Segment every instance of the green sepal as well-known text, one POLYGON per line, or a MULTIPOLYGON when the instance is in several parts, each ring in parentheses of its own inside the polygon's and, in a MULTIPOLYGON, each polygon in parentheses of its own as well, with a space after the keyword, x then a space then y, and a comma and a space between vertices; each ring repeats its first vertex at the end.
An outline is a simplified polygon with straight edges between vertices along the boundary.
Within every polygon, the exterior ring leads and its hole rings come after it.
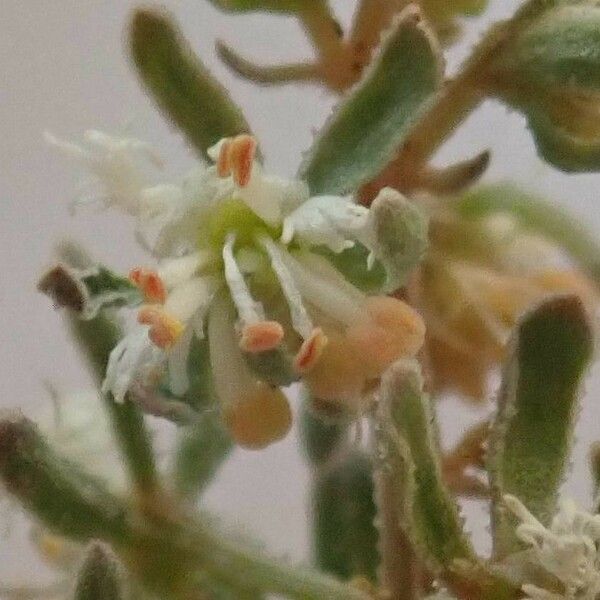
POLYGON ((118 562, 109 548, 98 542, 92 542, 86 552, 86 555, 77 575, 76 587, 73 600, 121 600, 124 596, 118 562))
POLYGON ((551 89, 557 86, 566 86, 574 92, 578 89, 593 90, 600 90, 600 7, 588 3, 570 4, 563 4, 546 11, 519 32, 514 42, 499 57, 495 67, 515 74, 529 85, 547 86, 551 89))
POLYGON ((302 404, 301 413, 301 417, 299 421, 300 433, 304 453, 312 465, 317 466, 321 465, 328 461, 346 437, 348 429, 348 423, 343 421, 325 420, 316 415, 310 406, 311 400, 306 392, 302 404))
MULTIPOLYGON (((597 136, 589 137, 568 130, 570 124, 567 120, 563 123, 556 122, 542 109, 537 108, 527 113, 529 127, 533 136, 537 151, 546 161, 564 172, 576 173, 581 172, 594 172, 600 170, 600 130, 597 136)), ((600 109, 600 98, 593 103, 600 109)))
POLYGON ((412 126, 430 104, 441 84, 443 72, 439 49, 434 36, 422 19, 420 12, 413 7, 408 7, 394 22, 392 29, 383 41, 380 53, 374 60, 363 80, 339 106, 313 145, 300 172, 300 177, 308 182, 312 194, 341 194, 351 191, 375 176, 393 157, 412 126))
POLYGON ((315 538, 314 542, 317 566, 321 569, 345 579, 361 576, 374 582, 379 561, 377 546, 378 534, 374 524, 376 513, 374 499, 373 470, 371 460, 361 452, 355 451, 347 454, 330 464, 318 475, 313 496, 313 508, 315 515, 315 538))
POLYGON ((502 499, 505 494, 516 496, 544 525, 548 525, 555 512, 558 489, 563 480, 570 450, 574 423, 578 412, 580 384, 593 354, 593 333, 586 310, 578 296, 556 296, 545 301, 523 317, 517 327, 504 368, 502 387, 499 394, 497 414, 492 428, 488 461, 492 487, 492 519, 495 557, 500 558, 521 548, 515 534, 515 519, 503 508, 502 499))
POLYGON ((299 380, 299 375, 294 371, 292 358, 289 352, 284 348, 280 347, 272 350, 258 353, 244 353, 245 360, 251 369, 258 377, 271 385, 276 387, 287 386, 299 380))
POLYGON ((370 251, 364 246, 357 242, 352 247, 337 253, 324 246, 313 248, 312 251, 324 257, 354 286, 367 293, 380 293, 384 287, 386 279, 386 272, 384 267, 380 261, 376 260, 370 269, 367 262, 370 251))
POLYGON ((310 10, 311 5, 318 3, 322 3, 322 0, 208 0, 214 5, 220 9, 227 12, 238 12, 261 11, 287 13, 293 13, 305 10, 310 10))
POLYGON ((84 472, 75 464, 56 454, 52 448, 42 437, 33 423, 18 414, 0 419, 0 476, 5 489, 52 531, 79 540, 101 537, 121 542, 127 533, 127 514, 118 498, 109 493, 103 483, 84 472))
POLYGON ((554 204, 548 202, 511 184, 499 184, 479 187, 461 196, 452 202, 464 219, 474 220, 497 214, 508 214, 524 228, 543 236, 566 250, 585 272, 598 284, 600 283, 600 246, 595 238, 587 228, 554 204))
POLYGON ((66 307, 74 311, 81 318, 87 320, 95 318, 102 309, 129 306, 136 306, 142 303, 143 299, 139 290, 132 282, 101 265, 97 265, 84 269, 76 269, 60 264, 49 270, 41 279, 38 285, 38 289, 52 298, 56 307, 66 307))
POLYGON ((226 91, 194 54, 169 16, 162 12, 138 8, 134 13, 129 33, 131 53, 139 74, 146 87, 166 114, 182 131, 190 142, 202 156, 206 156, 207 149, 223 138, 249 132, 250 128, 240 110, 233 102, 226 91))

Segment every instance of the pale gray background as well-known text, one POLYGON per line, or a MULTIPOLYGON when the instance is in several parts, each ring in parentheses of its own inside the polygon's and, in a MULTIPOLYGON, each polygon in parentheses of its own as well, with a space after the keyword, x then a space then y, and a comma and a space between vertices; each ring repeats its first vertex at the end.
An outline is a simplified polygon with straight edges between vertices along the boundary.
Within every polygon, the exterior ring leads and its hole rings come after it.
MULTIPOLYGON (((64 137, 78 139, 85 128, 95 127, 113 132, 127 130, 154 143, 166 160, 165 178, 177 180, 196 160, 177 133, 165 124, 150 100, 144 96, 124 52, 123 31, 131 7, 139 3, 129 0, 0 0, 1 27, 0 32, 0 183, 2 192, 0 322, 1 406, 25 405, 31 412, 47 400, 40 382, 48 378, 66 390, 83 388, 89 383, 48 301, 35 292, 36 278, 49 260, 53 243, 66 233, 82 238, 104 262, 126 270, 143 256, 133 242, 131 221, 116 214, 84 210, 74 218, 69 215, 68 202, 74 197, 78 173, 42 141, 44 129, 64 137)), ((295 20, 270 16, 224 16, 202 0, 171 0, 163 3, 175 14, 196 51, 207 62, 244 109, 264 149, 269 169, 281 175, 292 175, 313 134, 327 116, 336 98, 319 88, 291 86, 264 90, 236 78, 216 60, 212 45, 216 37, 222 37, 246 55, 264 62, 305 58, 310 50, 295 20)), ((208 496, 210 507, 259 537, 274 551, 300 560, 306 557, 309 544, 305 526, 308 475, 297 452, 293 435, 263 453, 237 452, 208 496)), ((521 117, 490 101, 476 113, 439 155, 440 164, 450 157, 463 158, 490 147, 495 150, 487 181, 510 177, 560 202, 600 233, 600 214, 597 195, 598 176, 564 176, 538 161, 521 117)), ((586 403, 578 430, 578 466, 567 483, 568 492, 587 505, 591 489, 583 459, 590 441, 600 437, 597 402, 600 381, 598 368, 588 381, 586 403)), ((14 580, 31 571, 31 563, 12 545, 0 544, 0 583, 14 580)), ((488 16, 469 25, 467 44, 451 52, 448 65, 453 68, 490 18, 508 15, 519 2, 496 0, 488 16)), ((452 440, 472 417, 465 408, 449 400, 440 409, 452 440)), ((480 547, 487 547, 482 506, 471 503, 468 508, 468 524, 477 530, 480 547)), ((334 3, 343 22, 348 20, 355 1, 341 0, 334 3)))

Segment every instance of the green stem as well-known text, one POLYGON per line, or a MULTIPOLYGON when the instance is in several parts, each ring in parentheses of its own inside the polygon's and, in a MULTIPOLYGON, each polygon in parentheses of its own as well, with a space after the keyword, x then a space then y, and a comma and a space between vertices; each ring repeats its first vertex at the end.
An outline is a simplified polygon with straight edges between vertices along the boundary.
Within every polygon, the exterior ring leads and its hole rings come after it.
MULTIPOLYGON (((138 491, 144 494, 149 494, 158 488, 158 479, 150 437, 144 423, 143 415, 134 403, 127 399, 122 403, 117 403, 110 394, 103 396, 106 408, 110 416, 117 439, 131 477, 138 491)), ((121 333, 116 324, 102 312, 92 320, 82 320, 72 313, 68 318, 75 339, 82 350, 97 381, 101 382, 104 377, 110 353, 119 341, 121 333)))
POLYGON ((301 10, 298 15, 306 32, 317 50, 323 62, 338 61, 341 55, 345 55, 345 49, 341 30, 339 25, 333 16, 326 0, 312 0, 309 7, 301 10))
POLYGON ((579 264, 594 281, 600 287, 600 245, 587 228, 560 209, 532 195, 526 193, 511 185, 498 185, 479 189, 461 198, 456 206, 463 217, 478 218, 497 213, 508 213, 525 227, 541 234, 564 248, 579 264))

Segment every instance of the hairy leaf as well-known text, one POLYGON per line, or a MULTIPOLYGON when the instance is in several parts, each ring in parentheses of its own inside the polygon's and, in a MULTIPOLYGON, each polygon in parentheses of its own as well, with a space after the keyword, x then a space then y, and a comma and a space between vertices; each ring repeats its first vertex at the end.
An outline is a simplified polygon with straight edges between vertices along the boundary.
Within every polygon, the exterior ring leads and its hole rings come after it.
POLYGON ((77 577, 74 600, 119 600, 123 597, 118 564, 110 549, 98 542, 94 542, 89 547, 77 577))
POLYGON ((410 129, 430 103, 441 83, 442 67, 439 50, 434 37, 414 7, 410 7, 403 11, 382 43, 381 51, 366 74, 364 79, 346 100, 342 102, 315 142, 300 173, 301 177, 307 180, 313 194, 338 194, 351 191, 374 176, 390 161, 410 129))
POLYGON ((563 479, 571 445, 574 422, 577 415, 581 380, 590 361, 593 349, 593 336, 586 310, 577 296, 558 296, 545 301, 523 318, 518 326, 504 370, 502 387, 498 399, 498 409, 491 437, 489 463, 493 493, 493 509, 492 516, 495 556, 500 557, 520 547, 514 532, 515 521, 502 506, 502 497, 506 494, 515 495, 543 524, 548 525, 554 512, 559 486, 563 479))
POLYGON ((179 127, 193 146, 205 157, 207 149, 223 138, 247 132, 249 127, 240 110, 232 101, 226 91, 194 55, 175 25, 167 15, 158 11, 139 9, 134 14, 130 31, 131 52, 140 77, 166 115, 179 127))

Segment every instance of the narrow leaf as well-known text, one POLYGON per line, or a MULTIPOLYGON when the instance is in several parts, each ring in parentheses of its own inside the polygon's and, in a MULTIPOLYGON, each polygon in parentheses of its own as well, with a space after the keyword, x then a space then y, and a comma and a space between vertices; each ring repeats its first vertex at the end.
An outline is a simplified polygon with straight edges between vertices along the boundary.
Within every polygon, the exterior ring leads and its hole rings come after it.
POLYGON ((318 478, 313 498, 313 509, 315 513, 315 547, 317 566, 321 569, 345 579, 361 576, 374 582, 379 559, 377 548, 377 531, 374 525, 376 513, 374 501, 373 471, 370 459, 363 454, 356 452, 351 452, 328 467, 318 478))
POLYGON ((165 13, 138 8, 134 14, 130 31, 130 40, 132 56, 142 81, 169 118, 178 126, 201 155, 206 156, 207 149, 223 138, 250 131, 249 127, 238 107, 233 103, 226 91, 194 55, 176 26, 165 13))
POLYGON ((83 563, 78 572, 74 600, 121 600, 123 596, 117 560, 108 548, 99 542, 93 542, 88 549, 83 563))
POLYGON ((586 311, 580 299, 575 296, 559 296, 545 301, 524 317, 518 326, 504 370, 502 387, 498 399, 498 409, 490 440, 489 467, 493 492, 492 518, 495 556, 502 557, 520 547, 514 532, 515 521, 502 507, 502 497, 506 494, 515 495, 543 524, 548 525, 554 512, 559 487, 563 479, 568 459, 574 423, 578 410, 579 391, 582 378, 591 359, 593 348, 593 335, 586 311))
POLYGON ((345 101, 340 105, 309 152, 308 160, 301 169, 301 177, 308 181, 312 194, 338 194, 351 191, 377 174, 392 158, 413 124, 430 104, 442 81, 442 65, 439 50, 433 35, 422 20, 420 12, 412 5, 400 14, 382 45, 381 51, 366 74, 364 79, 345 101))
POLYGON ((460 197, 456 202, 456 206, 462 216, 469 219, 476 219, 499 213, 505 213, 516 219, 524 227, 544 236, 566 250, 592 278, 596 283, 600 283, 600 246, 593 235, 581 222, 577 221, 560 208, 532 194, 526 192, 511 184, 500 184, 491 186, 482 186, 460 197))
POLYGON ((442 480, 433 414, 429 399, 423 390, 423 381, 418 363, 414 361, 401 361, 392 366, 383 379, 381 400, 378 411, 380 468, 391 470, 397 483, 398 512, 401 526, 405 529, 420 553, 437 568, 449 568, 456 559, 474 560, 474 553, 463 531, 456 504, 442 480))
POLYGON ((414 359, 396 362, 383 378, 377 417, 378 429, 378 504, 383 507, 395 504, 400 528, 408 537, 417 556, 450 586, 469 593, 469 598, 482 600, 491 598, 507 600, 516 596, 514 586, 500 576, 491 572, 476 555, 464 531, 455 501, 442 480, 435 419, 429 397, 423 392, 423 381, 419 365, 414 359), (382 497, 382 493, 392 497, 382 497))
POLYGON ((123 539, 127 526, 127 515, 119 500, 107 491, 101 482, 82 472, 80 468, 56 454, 41 436, 33 423, 18 414, 0 419, 0 477, 5 488, 28 510, 53 531, 76 539, 85 540, 98 537, 109 538, 119 542, 123 539))

